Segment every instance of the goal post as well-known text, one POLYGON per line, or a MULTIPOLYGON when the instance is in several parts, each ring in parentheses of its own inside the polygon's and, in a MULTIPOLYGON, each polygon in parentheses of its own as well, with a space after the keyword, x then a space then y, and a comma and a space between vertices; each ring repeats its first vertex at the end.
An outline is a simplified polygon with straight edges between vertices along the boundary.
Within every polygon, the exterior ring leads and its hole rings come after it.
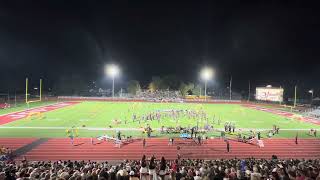
POLYGON ((29 80, 30 79, 26 78, 26 83, 25 81, 26 86, 25 89, 26 87, 25 92, 26 92, 25 95, 25 100, 26 104, 30 105, 29 104, 29 103, 38 102, 42 101, 42 79, 39 80, 39 99, 31 100, 30 99, 32 98, 29 98, 30 94, 28 87, 29 89, 29 80))

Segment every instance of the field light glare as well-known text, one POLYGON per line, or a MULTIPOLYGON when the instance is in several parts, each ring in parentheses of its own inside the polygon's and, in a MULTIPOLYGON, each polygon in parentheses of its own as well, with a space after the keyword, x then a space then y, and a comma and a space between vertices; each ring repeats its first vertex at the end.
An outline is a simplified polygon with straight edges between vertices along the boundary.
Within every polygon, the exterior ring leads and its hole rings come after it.
POLYGON ((112 77, 112 96, 114 99, 114 89, 115 77, 118 76, 119 72, 120 74, 120 69, 118 68, 119 67, 113 64, 109 65, 108 64, 105 68, 105 72, 108 76, 112 77))
POLYGON ((111 65, 107 65, 105 71, 107 75, 113 77, 113 78, 119 74, 119 70, 118 66, 117 66, 113 64, 111 65))
POLYGON ((205 93, 205 100, 206 102, 207 90, 207 81, 211 79, 213 75, 213 71, 212 69, 208 67, 204 67, 201 71, 200 74, 201 78, 205 81, 205 85, 204 89, 205 93))
POLYGON ((211 68, 205 67, 205 68, 201 70, 201 78, 206 81, 210 80, 212 78, 213 74, 213 70, 211 68))

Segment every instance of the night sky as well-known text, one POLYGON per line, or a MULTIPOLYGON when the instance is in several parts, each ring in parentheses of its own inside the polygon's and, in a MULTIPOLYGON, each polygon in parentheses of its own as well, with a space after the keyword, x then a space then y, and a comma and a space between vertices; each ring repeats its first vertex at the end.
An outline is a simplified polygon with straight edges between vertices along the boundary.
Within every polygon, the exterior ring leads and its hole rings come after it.
POLYGON ((169 74, 174 74, 185 81, 199 82, 198 73, 202 66, 207 65, 214 67, 216 71, 215 83, 220 86, 227 86, 228 80, 232 75, 234 89, 239 91, 247 89, 249 79, 253 86, 257 86, 271 84, 275 86, 292 87, 296 84, 302 87, 315 89, 315 93, 319 92, 320 84, 320 14, 316 4, 310 4, 305 1, 241 1, 234 0, 204 1, 153 1, 149 0, 143 1, 134 0, 128 1, 67 1, 0 1, 0 91, 23 89, 25 76, 34 79, 43 78, 47 87, 54 86, 61 77, 68 76, 75 76, 84 81, 110 81, 103 76, 103 66, 108 63, 118 63, 122 70, 122 74, 118 81, 120 85, 131 79, 136 79, 145 84, 150 81, 152 76, 161 76, 169 74))

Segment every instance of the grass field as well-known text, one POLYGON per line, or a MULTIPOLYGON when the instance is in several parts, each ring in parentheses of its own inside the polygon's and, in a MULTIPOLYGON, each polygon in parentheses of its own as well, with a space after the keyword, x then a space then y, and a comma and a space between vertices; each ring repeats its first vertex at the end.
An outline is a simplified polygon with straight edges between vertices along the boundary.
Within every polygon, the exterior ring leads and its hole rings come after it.
MULTIPOLYGON (((175 126, 179 125, 184 127, 197 125, 197 121, 184 115, 175 120, 171 117, 164 117, 158 122, 157 120, 138 123, 138 121, 132 122, 132 115, 135 114, 139 116, 153 112, 171 110, 193 110, 198 111, 201 109, 206 112, 210 125, 215 118, 214 128, 222 129, 225 122, 230 122, 235 123, 236 128, 241 128, 245 131, 252 129, 259 129, 264 130, 271 129, 274 124, 278 125, 281 129, 281 133, 275 137, 294 137, 298 130, 300 137, 309 137, 306 133, 309 129, 314 128, 319 129, 319 126, 269 113, 247 108, 236 104, 199 104, 177 103, 155 103, 109 102, 83 102, 78 104, 60 109, 44 113, 43 118, 29 118, 22 119, 0 126, 0 137, 66 137, 66 129, 73 127, 80 127, 79 132, 79 136, 84 137, 96 136, 106 134, 115 134, 115 130, 106 130, 110 125, 114 128, 126 128, 122 130, 125 135, 141 136, 142 134, 138 129, 150 124, 152 128, 156 129, 162 126, 175 126), (122 123, 117 125, 113 123, 114 119, 122 120, 122 123), (220 125, 216 123, 218 118, 221 120, 220 125), (127 121, 126 125, 124 122, 125 118, 127 121)), ((211 132, 208 136, 218 136, 220 132, 211 132)), ((10 112, 25 109, 21 107, 15 109, 11 107, 10 112)), ((206 121, 199 121, 199 126, 202 127, 206 124, 206 121)), ((9 110, 0 110, 0 114, 4 114, 9 112, 9 110)), ((155 132, 154 135, 161 135, 155 132)), ((40 103, 35 105, 45 105, 40 103)))

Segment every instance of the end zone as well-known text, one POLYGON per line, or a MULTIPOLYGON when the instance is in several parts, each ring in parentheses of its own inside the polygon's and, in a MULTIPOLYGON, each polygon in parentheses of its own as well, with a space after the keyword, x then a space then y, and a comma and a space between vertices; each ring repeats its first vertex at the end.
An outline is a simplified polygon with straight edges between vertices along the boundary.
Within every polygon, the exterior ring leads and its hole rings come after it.
POLYGON ((62 108, 76 104, 81 103, 79 102, 60 102, 62 103, 57 103, 55 104, 38 107, 22 111, 16 112, 11 113, 3 115, 0 116, 0 125, 6 124, 23 118, 27 117, 30 112, 42 112, 42 113, 58 109, 62 108))
MULTIPOLYGON (((254 105, 252 105, 246 104, 242 106, 253 109, 270 113, 278 115, 289 118, 291 118, 295 117, 296 114, 295 113, 287 112, 276 109, 271 109, 254 105)), ((314 118, 309 117, 305 117, 303 116, 295 119, 305 122, 312 123, 318 125, 320 125, 320 121, 314 118)))

